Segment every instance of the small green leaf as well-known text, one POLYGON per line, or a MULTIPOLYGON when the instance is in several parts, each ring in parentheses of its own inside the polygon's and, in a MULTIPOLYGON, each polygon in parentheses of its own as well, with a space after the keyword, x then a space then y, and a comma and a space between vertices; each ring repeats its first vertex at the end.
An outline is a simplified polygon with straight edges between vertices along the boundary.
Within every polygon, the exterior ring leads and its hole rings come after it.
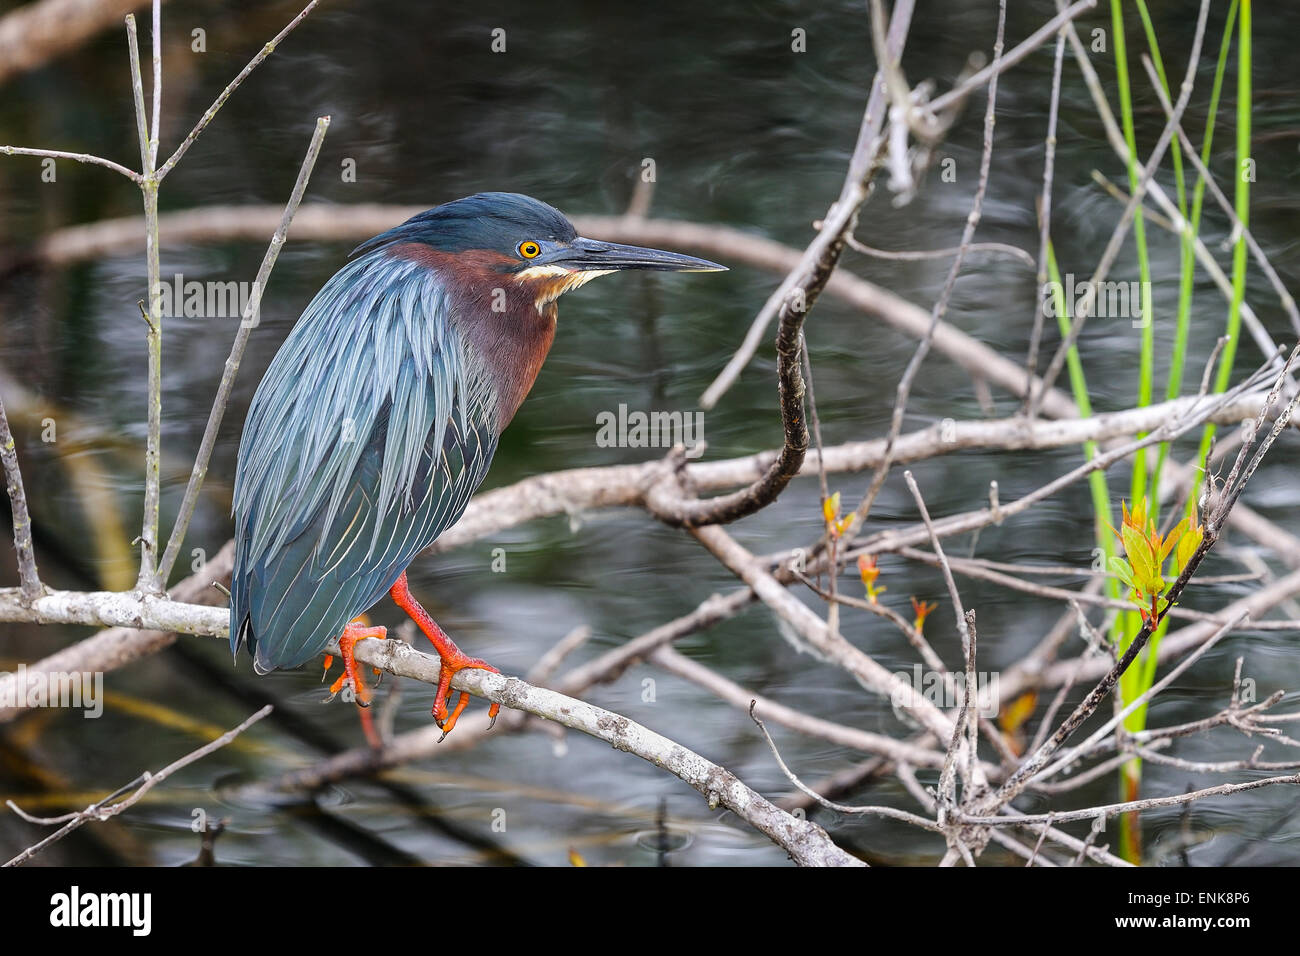
POLYGON ((1131 570, 1127 562, 1122 558, 1113 554, 1109 559, 1109 565, 1111 572, 1115 575, 1130 588, 1136 590, 1136 587, 1131 570))
POLYGON ((1122 529, 1126 555, 1133 572, 1134 579, 1140 589, 1149 591, 1148 582, 1157 575, 1150 545, 1137 529, 1127 525, 1122 529))

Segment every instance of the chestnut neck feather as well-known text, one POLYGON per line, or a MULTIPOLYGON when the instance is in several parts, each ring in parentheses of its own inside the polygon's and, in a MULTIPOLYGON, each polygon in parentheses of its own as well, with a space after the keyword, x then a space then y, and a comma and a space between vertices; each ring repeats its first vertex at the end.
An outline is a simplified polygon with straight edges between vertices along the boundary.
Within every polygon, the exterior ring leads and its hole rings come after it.
POLYGON ((448 255, 423 243, 401 243, 390 248, 393 256, 409 259, 438 272, 451 295, 452 323, 477 355, 489 379, 496 401, 496 430, 499 435, 515 415, 532 386, 549 351, 555 335, 557 312, 554 300, 538 307, 546 282, 522 281, 501 269, 502 264, 515 264, 509 257, 489 250, 472 250, 448 255))

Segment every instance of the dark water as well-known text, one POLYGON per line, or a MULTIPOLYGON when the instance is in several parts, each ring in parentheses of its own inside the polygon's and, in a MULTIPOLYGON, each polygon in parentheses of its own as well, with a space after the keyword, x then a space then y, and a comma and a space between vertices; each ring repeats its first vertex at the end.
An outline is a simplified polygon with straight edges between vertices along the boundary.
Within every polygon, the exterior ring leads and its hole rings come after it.
MULTIPOLYGON (((646 156, 657 165, 653 215, 722 223, 801 246, 839 189, 874 64, 862 4, 427 4, 325 3, 231 101, 162 189, 164 211, 216 204, 283 203, 318 114, 333 116, 308 201, 434 204, 482 189, 523 190, 574 214, 622 212, 646 156), (807 53, 791 52, 792 29, 806 30, 807 53), (506 53, 490 52, 493 29, 506 30, 506 53)), ((275 809, 223 801, 214 784, 272 775, 362 739, 350 705, 324 706, 315 668, 256 679, 216 641, 194 640, 106 678, 113 698, 99 721, 45 710, 5 728, 0 796, 55 813, 196 747, 205 729, 231 727, 269 696, 281 711, 236 745, 187 770, 118 823, 87 829, 46 856, 49 862, 181 862, 196 855, 195 813, 232 818, 217 852, 222 863, 564 862, 571 847, 593 863, 655 863, 655 812, 666 799, 674 864, 781 864, 782 852, 669 776, 586 737, 506 736, 393 774, 409 801, 372 782, 349 782, 322 798, 322 810, 275 809)), ((0 370, 102 439, 43 445, 36 420, 15 422, 34 509, 41 569, 52 585, 87 588, 132 582, 144 428, 143 257, 135 251, 53 271, 8 271, 0 288, 0 370)), ((518 674, 574 626, 593 628, 575 664, 687 611, 735 580, 685 536, 635 513, 603 512, 535 522, 411 568, 414 590, 464 648, 518 674), (493 548, 506 549, 506 573, 491 572, 493 548)), ((658 452, 597 446, 595 416, 616 408, 691 410, 778 279, 741 265, 722 276, 605 279, 563 301, 558 341, 529 399, 502 441, 488 488, 556 468, 641 461, 658 452)), ((115 32, 0 89, 0 142, 74 148, 133 162, 134 130, 123 38, 115 32)), ((900 733, 887 702, 867 696, 847 677, 796 653, 763 608, 677 643, 681 652, 778 701, 861 728, 900 733)), ((1287 8, 1256 24, 1254 232, 1292 288, 1296 271, 1297 83, 1289 49, 1300 11, 1287 8)), ((827 298, 807 326, 826 441, 880 436, 913 341, 827 298)), ((164 8, 164 154, 255 49, 297 11, 295 4, 176 2, 164 8), (207 53, 190 52, 193 29, 206 30, 207 53)), ((665 673, 641 667, 587 696, 702 752, 769 796, 790 790, 746 715, 665 673)), ((210 484, 186 545, 212 553, 229 537, 228 498, 241 421, 265 365, 311 295, 344 261, 353 243, 291 242, 277 265, 212 464, 210 484)), ((1300 863, 1294 792, 1263 790, 1143 818, 1151 863, 1300 863)), ((1033 55, 1000 83, 995 159, 979 237, 1037 250, 1035 213, 1052 64, 1050 48, 1033 55)), ((1054 237, 1063 270, 1090 274, 1120 210, 1091 180, 1092 169, 1124 178, 1067 54, 1055 188, 1054 237)), ((0 237, 19 249, 56 227, 139 213, 137 191, 105 170, 59 163, 57 183, 40 183, 37 161, 11 157, 0 164, 0 237)), ((933 177, 912 205, 895 210, 882 190, 865 209, 859 236, 876 247, 923 250, 956 243, 975 187, 984 99, 976 97, 942 149, 958 163, 956 184, 933 177)), ((193 457, 235 321, 177 317, 166 327, 164 444, 181 468, 193 457)), ((1226 702, 1236 656, 1266 694, 1300 685, 1293 633, 1245 631, 1224 641, 1151 708, 1152 727, 1205 716, 1226 702)), ((962 453, 913 467, 935 515, 976 507, 996 477, 1005 502, 1078 464, 1078 449, 1041 453, 962 453)), ((1032 272, 1008 260, 978 258, 957 284, 948 320, 1012 358, 1022 358, 1037 303, 1032 272)), ((978 556, 1087 565, 1093 541, 1087 492, 1082 485, 978 538, 978 556)), ((921 3, 903 65, 910 77, 950 84, 971 51, 992 46, 995 3, 921 3)), ((770 345, 704 422, 710 457, 751 453, 780 441, 770 345)), ((1060 606, 963 579, 963 600, 978 608, 984 667, 1007 668, 1056 621, 1060 606)), ((1094 404, 1101 411, 1133 404, 1139 335, 1126 320, 1091 320, 1081 342, 1094 404)), ((805 544, 819 532, 816 483, 805 480, 733 533, 755 553, 805 544)), ((907 428, 983 415, 968 375, 932 354, 910 402, 907 428)), ((817 815, 842 844, 881 862, 926 863, 943 847, 910 828, 817 815)), ((163 276, 251 280, 263 248, 232 243, 164 247, 163 276)), ((927 628, 942 656, 958 661, 947 597, 937 573, 884 557, 888 601, 905 610, 909 594, 941 603, 927 628)), ((1295 440, 1284 440, 1245 496, 1251 506, 1298 533, 1295 440)), ((939 293, 947 262, 885 263, 849 253, 844 266, 927 308, 939 293)), ((1163 391, 1177 296, 1177 241, 1152 226, 1159 392, 1163 391)), ((0 668, 36 658, 87 633, 81 628, 0 626, 0 668)), ((892 669, 910 668, 912 653, 886 622, 847 612, 845 634, 892 669)), ((841 769, 862 756, 778 730, 785 756, 807 781, 841 769)), ((1197 376, 1226 314, 1222 298, 1198 272, 1189 378, 1197 376)), ((1169 73, 1181 76, 1191 39, 1195 4, 1153 4, 1169 73)), ((1187 125, 1199 140, 1226 4, 1216 2, 1187 125)), ((1191 760, 1242 759, 1255 744, 1223 733, 1182 739, 1170 752, 1191 760)), ((915 520, 907 490, 896 476, 875 505, 873 529, 915 520)), ((1148 765, 1144 794, 1172 793, 1222 780, 1148 765)), ((1163 120, 1144 78, 1135 79, 1141 153, 1152 147, 1163 120)), ((1253 273, 1249 296, 1276 340, 1291 340, 1276 300, 1253 273)), ((1051 16, 1051 3, 1013 3, 1007 35, 1015 43, 1051 16)), ((406 683, 398 729, 426 724, 432 689, 406 683)), ((35 840, 35 828, 0 816, 0 857, 35 840)), ((1256 585, 1199 588, 1188 603, 1212 610, 1256 585)), ((843 799, 911 805, 889 779, 843 799)), ((1232 166, 1232 123, 1222 115, 1213 168, 1232 166)), ((1226 227, 1208 200, 1204 236, 1217 251, 1226 227)), ((1079 806, 1115 798, 1110 778, 1076 796, 1079 806)), ((184 484, 174 467, 165 486, 165 528, 184 484)), ((831 481, 854 501, 868 478, 851 474, 831 481)), ((1113 277, 1137 278, 1130 241, 1113 277)), ((1134 15, 1128 30, 1134 74, 1141 33, 1134 15)), ((1259 350, 1244 342, 1237 369, 1255 366, 1259 350)), ((1095 60, 1116 104, 1110 57, 1095 60)), ((1085 34, 1110 24, 1102 12, 1082 20, 1085 34)), ((1010 414, 1016 403, 996 393, 994 413, 1010 414)), ((17 579, 3 547, 1 583, 17 579)), ((397 624, 393 608, 378 608, 378 623, 397 624)), ((1210 574, 1241 569, 1218 558, 1210 574)))

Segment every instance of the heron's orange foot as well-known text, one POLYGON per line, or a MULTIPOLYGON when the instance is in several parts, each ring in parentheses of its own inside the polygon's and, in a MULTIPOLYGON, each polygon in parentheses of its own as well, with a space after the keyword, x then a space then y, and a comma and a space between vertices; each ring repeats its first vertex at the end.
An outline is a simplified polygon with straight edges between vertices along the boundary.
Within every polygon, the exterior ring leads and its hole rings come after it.
MULTIPOLYGON (((446 648, 438 647, 441 659, 439 681, 432 712, 435 721, 443 733, 443 739, 453 729, 459 717, 468 704, 470 695, 461 690, 454 709, 448 712, 447 701, 450 694, 450 683, 456 672, 465 669, 482 669, 494 673, 500 673, 498 669, 479 659, 466 656, 448 640, 446 648)), ((490 720, 494 723, 500 709, 500 703, 493 702, 489 709, 490 720)))
MULTIPOLYGON (((343 673, 331 684, 329 700, 333 700, 347 685, 352 688, 355 702, 361 709, 361 720, 366 737, 372 748, 382 747, 382 742, 375 728, 370 713, 364 709, 370 707, 371 693, 362 680, 354 654, 355 645, 358 641, 369 638, 382 640, 386 638, 386 628, 381 626, 367 627, 355 620, 347 625, 339 639, 340 653, 344 667, 343 673)), ((326 655, 326 673, 332 663, 332 655, 326 655)))
MULTIPOLYGON (((495 673, 500 673, 496 668, 479 659, 466 656, 421 606, 409 590, 406 572, 402 572, 390 590, 390 595, 396 604, 403 609, 434 645, 441 661, 439 681, 432 713, 436 723, 443 732, 442 740, 453 728, 469 702, 469 695, 461 691, 454 709, 449 714, 447 706, 451 680, 456 672, 469 668, 483 669, 495 673)), ((501 706, 493 701, 489 710, 489 718, 494 723, 501 706)))

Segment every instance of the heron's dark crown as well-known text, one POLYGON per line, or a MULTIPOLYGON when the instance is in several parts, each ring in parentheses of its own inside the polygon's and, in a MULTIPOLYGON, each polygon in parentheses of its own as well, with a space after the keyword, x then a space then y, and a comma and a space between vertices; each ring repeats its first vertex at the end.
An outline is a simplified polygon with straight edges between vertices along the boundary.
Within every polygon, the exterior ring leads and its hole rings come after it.
POLYGON ((576 230, 559 211, 544 202, 522 194, 502 192, 484 192, 443 204, 416 215, 402 224, 363 243, 354 250, 354 255, 408 242, 423 243, 441 252, 453 254, 473 250, 489 250, 512 256, 518 243, 524 240, 548 240, 569 241, 576 237, 576 230))

